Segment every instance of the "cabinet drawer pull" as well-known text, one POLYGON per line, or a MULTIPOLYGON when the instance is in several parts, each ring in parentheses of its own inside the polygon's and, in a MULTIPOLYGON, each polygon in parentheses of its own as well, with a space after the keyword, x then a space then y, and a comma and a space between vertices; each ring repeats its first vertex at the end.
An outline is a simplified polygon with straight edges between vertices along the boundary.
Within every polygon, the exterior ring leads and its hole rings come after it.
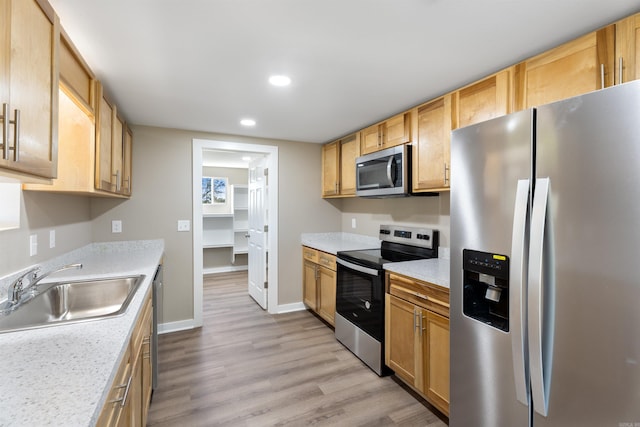
POLYGON ((122 397, 117 399, 113 399, 107 403, 120 403, 120 406, 123 407, 125 406, 128 395, 129 392, 132 379, 132 376, 130 376, 126 385, 120 385, 115 388, 121 388, 126 387, 125 391, 122 397))

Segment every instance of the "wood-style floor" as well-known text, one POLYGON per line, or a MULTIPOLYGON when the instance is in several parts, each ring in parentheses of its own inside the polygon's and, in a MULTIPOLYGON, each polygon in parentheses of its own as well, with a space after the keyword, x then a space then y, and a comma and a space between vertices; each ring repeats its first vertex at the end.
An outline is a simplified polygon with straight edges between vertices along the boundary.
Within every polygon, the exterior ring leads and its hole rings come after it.
POLYGON ((391 377, 380 378, 335 340, 333 331, 312 314, 306 311, 277 315, 271 315, 264 311, 248 296, 246 272, 205 276, 204 293, 204 326, 200 329, 161 335, 159 339, 159 387, 155 390, 149 413, 148 426, 293 426, 316 425, 357 426, 446 426, 430 409, 425 402, 418 399, 391 377))

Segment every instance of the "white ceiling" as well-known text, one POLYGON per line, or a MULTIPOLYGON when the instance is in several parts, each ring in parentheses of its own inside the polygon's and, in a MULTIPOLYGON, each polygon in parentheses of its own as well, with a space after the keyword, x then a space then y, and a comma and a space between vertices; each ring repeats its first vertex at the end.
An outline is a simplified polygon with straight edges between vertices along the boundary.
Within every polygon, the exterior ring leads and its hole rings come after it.
POLYGON ((327 142, 357 130, 632 13, 640 11, 640 0, 246 0, 49 0, 69 35, 129 121, 138 124, 308 142, 327 142), (270 74, 287 74, 294 80, 288 88, 275 88, 266 83, 270 74), (254 128, 243 128, 238 122, 247 116, 258 121, 254 128))

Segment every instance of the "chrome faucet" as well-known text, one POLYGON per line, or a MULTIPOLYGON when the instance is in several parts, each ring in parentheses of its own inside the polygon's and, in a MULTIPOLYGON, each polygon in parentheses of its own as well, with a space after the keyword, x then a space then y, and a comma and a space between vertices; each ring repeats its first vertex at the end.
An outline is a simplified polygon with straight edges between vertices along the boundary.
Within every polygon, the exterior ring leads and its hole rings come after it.
POLYGON ((37 266, 30 269, 19 277, 13 282, 9 286, 8 290, 7 303, 10 306, 17 304, 23 292, 23 280, 28 279, 29 283, 33 283, 41 267, 37 266))
POLYGON ((18 278, 9 286, 7 302, 10 307, 19 303, 23 294, 29 290, 33 295, 36 292, 38 283, 45 278, 50 275, 57 272, 69 269, 81 269, 83 264, 79 263, 75 264, 70 264, 54 270, 49 271, 41 276, 37 276, 40 270, 39 266, 32 268, 18 278), (26 278, 30 284, 25 289, 23 282, 26 278))

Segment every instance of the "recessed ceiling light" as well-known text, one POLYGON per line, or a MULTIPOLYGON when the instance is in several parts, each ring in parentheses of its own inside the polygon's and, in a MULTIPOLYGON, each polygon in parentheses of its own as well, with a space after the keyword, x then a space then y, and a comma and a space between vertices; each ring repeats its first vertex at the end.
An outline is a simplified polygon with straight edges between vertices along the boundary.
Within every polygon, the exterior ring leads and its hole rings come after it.
POLYGON ((291 83, 291 79, 287 76, 283 75, 273 75, 269 77, 269 83, 275 86, 287 86, 291 83))
POLYGON ((248 156, 243 156, 242 159, 243 161, 248 162, 252 159, 248 156))
POLYGON ((256 125, 256 124, 255 120, 251 119, 242 119, 240 122, 241 125, 248 127, 252 127, 256 125))

